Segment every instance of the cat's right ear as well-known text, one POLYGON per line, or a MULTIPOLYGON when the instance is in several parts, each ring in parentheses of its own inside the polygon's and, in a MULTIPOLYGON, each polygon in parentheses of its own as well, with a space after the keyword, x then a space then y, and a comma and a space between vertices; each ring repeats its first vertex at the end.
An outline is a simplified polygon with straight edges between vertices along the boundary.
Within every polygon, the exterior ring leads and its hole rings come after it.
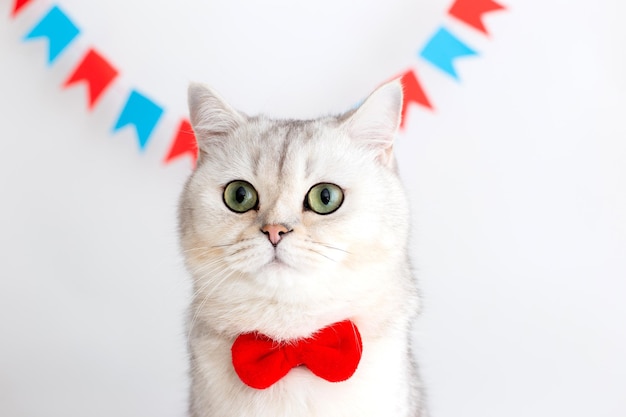
POLYGON ((196 83, 191 83, 188 89, 188 103, 190 115, 190 119, 198 144, 200 152, 210 152, 209 147, 235 130, 241 124, 245 121, 245 116, 230 106, 213 90, 204 84, 196 83))
POLYGON ((394 140, 400 126, 403 101, 403 87, 400 79, 396 79, 379 87, 355 110, 348 114, 343 123, 347 128, 349 136, 353 138, 358 144, 374 151, 379 162, 392 169, 396 168, 393 152, 393 146, 394 140))

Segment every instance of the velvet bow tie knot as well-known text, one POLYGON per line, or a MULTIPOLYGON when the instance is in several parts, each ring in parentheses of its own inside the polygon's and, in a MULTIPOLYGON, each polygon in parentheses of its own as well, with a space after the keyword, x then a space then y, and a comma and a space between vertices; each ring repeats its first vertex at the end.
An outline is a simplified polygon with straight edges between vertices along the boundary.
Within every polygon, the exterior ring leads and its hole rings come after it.
POLYGON ((234 369, 241 380, 248 386, 258 389, 266 389, 288 374, 292 368, 303 365, 307 367, 313 374, 330 382, 339 382, 349 379, 355 372, 360 361, 362 349, 362 341, 357 328, 351 321, 347 320, 326 327, 307 338, 284 342, 278 342, 258 332, 245 333, 237 337, 231 350, 234 369))

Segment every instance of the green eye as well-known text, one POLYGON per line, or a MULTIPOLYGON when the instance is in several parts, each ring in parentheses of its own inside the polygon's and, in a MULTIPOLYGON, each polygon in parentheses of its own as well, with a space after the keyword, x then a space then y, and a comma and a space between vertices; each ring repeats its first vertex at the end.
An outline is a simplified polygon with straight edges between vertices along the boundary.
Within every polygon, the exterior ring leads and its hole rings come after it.
POLYGON ((256 207, 258 202, 258 196, 254 187, 246 181, 237 180, 229 183, 225 188, 223 196, 223 200, 226 206, 233 211, 239 213, 244 213, 256 207))
POLYGON ((323 183, 313 186, 309 191, 305 200, 305 207, 306 207, 321 215, 329 214, 337 210, 341 205, 343 201, 343 192, 341 188, 336 185, 328 183, 323 183))

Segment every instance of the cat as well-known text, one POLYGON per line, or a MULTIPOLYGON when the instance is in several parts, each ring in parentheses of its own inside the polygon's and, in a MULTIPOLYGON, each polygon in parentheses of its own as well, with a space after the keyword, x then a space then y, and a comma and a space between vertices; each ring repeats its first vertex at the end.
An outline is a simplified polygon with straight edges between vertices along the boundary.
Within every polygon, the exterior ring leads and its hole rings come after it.
MULTIPOLYGON (((339 116, 329 116, 311 120, 274 120, 262 115, 251 117, 230 107, 216 92, 201 84, 189 85, 189 114, 199 149, 197 164, 182 193, 179 209, 180 240, 186 265, 194 280, 189 320, 189 345, 191 384, 189 413, 191 417, 426 417, 423 393, 411 344, 412 327, 419 309, 419 298, 408 255, 409 208, 405 192, 400 182, 392 145, 401 119, 403 94, 401 81, 394 80, 376 89, 359 107, 339 116), (349 353, 332 363, 298 358, 283 368, 240 369, 254 348, 244 343, 264 343, 269 350, 292 348, 302 341, 338 337, 341 325, 348 335, 336 344, 349 353)), ((251 362, 266 360, 270 351, 255 356, 251 362)), ((280 353, 271 360, 287 358, 292 353, 280 353)), ((306 348, 320 355, 324 348, 306 348)))

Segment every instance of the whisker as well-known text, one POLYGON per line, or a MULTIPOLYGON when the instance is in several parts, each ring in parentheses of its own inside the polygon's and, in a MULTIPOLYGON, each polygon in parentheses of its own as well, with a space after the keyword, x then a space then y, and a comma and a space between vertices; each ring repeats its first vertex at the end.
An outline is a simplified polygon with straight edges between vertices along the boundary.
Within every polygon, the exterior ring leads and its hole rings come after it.
POLYGON ((210 248, 208 247, 194 247, 192 248, 186 249, 181 252, 185 253, 197 251, 201 251, 207 250, 210 248))
POLYGON ((305 248, 309 251, 317 254, 334 262, 336 262, 338 261, 326 255, 321 252, 311 248, 305 248))
MULTIPOLYGON (((222 260, 217 260, 209 264, 203 265, 201 268, 197 268, 194 272, 195 274, 202 273, 200 280, 204 280, 209 275, 222 269, 223 268, 214 267, 222 260)), ((191 298, 194 299, 198 295, 200 291, 204 290, 204 289, 213 282, 210 280, 208 280, 203 284, 192 294, 191 298)))
MULTIPOLYGON (((211 262, 205 264, 198 268, 195 268, 193 272, 194 279, 196 282, 204 280, 212 274, 224 270, 224 262, 220 259, 216 259, 211 262), (200 277, 197 275, 200 274, 200 277)), ((209 285, 213 284, 213 280, 207 280, 192 294, 191 299, 195 299, 199 294, 202 291, 209 285)))
POLYGON ((322 242, 312 241, 311 242, 325 247, 331 249, 343 252, 349 254, 351 254, 351 252, 347 251, 347 250, 336 247, 322 242))
POLYGON ((219 248, 230 247, 235 246, 248 241, 253 240, 249 238, 250 239, 246 239, 235 242, 222 244, 218 245, 204 246, 200 246, 184 250, 183 253, 198 251, 204 251, 209 250, 213 248, 219 248))
MULTIPOLYGON (((224 284, 235 272, 231 270, 223 275, 219 281, 215 284, 211 291, 204 295, 203 299, 197 307, 194 302, 194 309, 195 311, 190 323, 187 338, 189 339, 194 326, 201 312, 205 305, 216 290, 224 284)), ((213 282, 209 281, 204 285, 199 290, 207 288, 213 282)))
MULTIPOLYGON (((352 321, 351 323, 350 321, 353 332, 354 338, 355 340, 359 340, 359 336, 357 334, 357 330, 355 325, 352 321)), ((362 348, 361 346, 357 346, 359 347, 359 353, 362 353, 362 348)))
POLYGON ((335 250, 343 252, 349 254, 351 254, 352 253, 344 249, 340 248, 337 247, 324 242, 321 242, 310 239, 307 239, 306 242, 308 242, 322 246, 326 248, 335 250))

